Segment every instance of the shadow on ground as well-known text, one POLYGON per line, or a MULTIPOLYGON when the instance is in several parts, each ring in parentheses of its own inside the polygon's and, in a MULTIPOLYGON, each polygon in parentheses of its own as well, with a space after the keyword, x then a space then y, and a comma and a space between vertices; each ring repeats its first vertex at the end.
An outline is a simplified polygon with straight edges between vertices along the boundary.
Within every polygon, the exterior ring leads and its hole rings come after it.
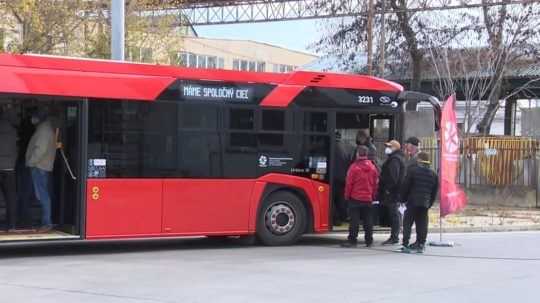
MULTIPOLYGON (((247 244, 238 239, 232 238, 212 238, 200 237, 202 238, 166 239, 132 240, 100 241, 73 241, 60 243, 52 241, 48 242, 34 243, 24 244, 10 243, 6 245, 0 246, 0 259, 11 258, 48 256, 79 255, 117 254, 139 252, 182 250, 245 249, 252 249, 260 247, 265 247, 260 244, 247 244)), ((311 236, 306 236, 299 240, 296 246, 323 246, 337 247, 342 240, 334 238, 311 236)))

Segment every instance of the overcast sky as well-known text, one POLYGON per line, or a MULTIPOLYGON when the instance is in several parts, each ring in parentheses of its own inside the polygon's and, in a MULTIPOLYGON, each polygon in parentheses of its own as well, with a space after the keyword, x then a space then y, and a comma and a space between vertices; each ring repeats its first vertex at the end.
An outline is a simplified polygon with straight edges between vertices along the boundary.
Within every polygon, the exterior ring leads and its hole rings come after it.
POLYGON ((289 21, 260 23, 221 25, 216 25, 196 26, 195 29, 200 37, 253 40, 272 44, 295 50, 313 53, 316 51, 307 48, 311 43, 315 42, 321 37, 320 28, 321 28, 320 21, 312 20, 302 20, 300 21, 289 21))

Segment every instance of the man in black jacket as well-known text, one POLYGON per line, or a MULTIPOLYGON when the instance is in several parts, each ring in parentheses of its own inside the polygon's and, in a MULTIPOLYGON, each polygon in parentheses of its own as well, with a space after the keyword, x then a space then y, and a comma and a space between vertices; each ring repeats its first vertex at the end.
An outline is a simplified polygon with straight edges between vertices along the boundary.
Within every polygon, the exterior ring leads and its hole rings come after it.
POLYGON ((399 238, 401 215, 399 211, 399 206, 401 186, 406 172, 404 156, 401 150, 401 146, 399 142, 395 140, 386 143, 385 153, 389 156, 382 166, 379 184, 379 193, 378 197, 388 211, 388 215, 390 220, 391 232, 391 237, 382 244, 384 245, 393 245, 399 243, 399 238))
POLYGON ((417 164, 410 167, 407 173, 407 176, 403 185, 403 190, 402 195, 407 202, 407 208, 405 212, 403 226, 403 246, 401 250, 404 252, 415 252, 422 253, 425 248, 425 244, 428 232, 428 226, 429 220, 428 215, 428 211, 432 206, 435 200, 439 184, 437 173, 430 169, 430 164, 429 155, 424 152, 420 152, 417 156, 417 164), (416 226, 416 243, 409 246, 410 235, 413 222, 416 226))

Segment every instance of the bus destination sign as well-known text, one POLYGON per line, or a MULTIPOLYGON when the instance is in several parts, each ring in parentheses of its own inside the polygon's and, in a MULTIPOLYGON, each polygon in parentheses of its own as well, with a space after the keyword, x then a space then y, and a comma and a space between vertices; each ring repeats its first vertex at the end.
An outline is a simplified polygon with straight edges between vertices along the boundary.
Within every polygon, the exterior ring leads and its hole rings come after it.
POLYGON ((252 98, 252 88, 248 87, 229 86, 217 85, 184 84, 181 88, 180 91, 182 98, 186 100, 203 100, 210 101, 233 102, 238 102, 249 103, 252 98))

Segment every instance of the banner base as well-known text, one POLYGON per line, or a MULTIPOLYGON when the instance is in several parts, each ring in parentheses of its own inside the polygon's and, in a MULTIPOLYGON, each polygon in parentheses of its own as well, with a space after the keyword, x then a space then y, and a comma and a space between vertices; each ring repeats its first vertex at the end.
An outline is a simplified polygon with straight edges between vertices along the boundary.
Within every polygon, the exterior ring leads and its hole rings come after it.
POLYGON ((442 216, 439 216, 439 241, 431 241, 429 242, 429 246, 438 247, 454 247, 454 242, 448 241, 443 241, 443 233, 442 224, 443 226, 442 216))
POLYGON ((454 247, 454 242, 440 241, 431 241, 430 243, 429 241, 429 246, 440 247, 454 247))

